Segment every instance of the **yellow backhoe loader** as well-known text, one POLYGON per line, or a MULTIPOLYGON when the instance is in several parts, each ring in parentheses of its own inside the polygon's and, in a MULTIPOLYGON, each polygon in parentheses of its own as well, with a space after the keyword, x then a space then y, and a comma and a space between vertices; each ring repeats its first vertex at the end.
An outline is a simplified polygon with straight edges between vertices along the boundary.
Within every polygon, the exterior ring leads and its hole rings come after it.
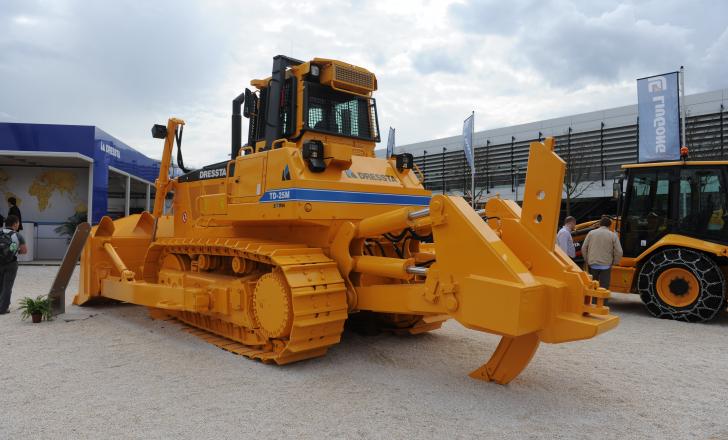
MULTIPOLYGON (((649 312, 655 317, 690 322, 703 322, 711 320, 727 307, 726 274, 728 270, 728 161, 692 161, 687 158, 687 148, 683 148, 683 161, 623 165, 625 175, 615 182, 615 195, 618 200, 618 213, 612 228, 619 234, 624 256, 613 270, 610 289, 615 291, 638 293, 649 312)), ((581 242, 589 231, 597 227, 595 222, 586 222, 579 225, 573 234, 575 242, 581 242)))

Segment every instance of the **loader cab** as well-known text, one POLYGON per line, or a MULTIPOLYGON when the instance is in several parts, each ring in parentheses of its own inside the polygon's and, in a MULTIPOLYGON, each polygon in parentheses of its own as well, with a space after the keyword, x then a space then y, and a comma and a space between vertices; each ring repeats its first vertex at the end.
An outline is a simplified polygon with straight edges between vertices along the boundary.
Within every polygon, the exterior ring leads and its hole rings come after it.
POLYGON ((671 162, 667 163, 637 164, 625 166, 626 191, 621 206, 620 236, 625 257, 637 257, 668 233, 686 236, 721 244, 728 244, 728 187, 727 180, 728 162, 671 162))

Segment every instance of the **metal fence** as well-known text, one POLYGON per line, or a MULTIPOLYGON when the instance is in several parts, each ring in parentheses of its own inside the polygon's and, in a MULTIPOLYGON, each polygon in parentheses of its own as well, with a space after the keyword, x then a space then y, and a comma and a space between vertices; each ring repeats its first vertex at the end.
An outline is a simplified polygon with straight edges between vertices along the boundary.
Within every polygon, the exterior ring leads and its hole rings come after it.
MULTIPOLYGON (((570 126, 563 135, 556 136, 556 151, 567 163, 567 176, 573 182, 595 181, 608 186, 621 172, 621 165, 637 162, 638 125, 636 120, 635 124, 609 127, 602 121, 600 129, 580 132, 573 131, 570 126)), ((543 138, 540 132, 529 139, 519 139, 512 137, 509 143, 492 144, 487 139, 483 145, 475 143, 476 188, 489 188, 509 186, 514 190, 525 182, 525 173, 530 143, 543 138)), ((425 187, 436 192, 451 192, 464 193, 470 186, 470 172, 463 150, 447 151, 446 147, 435 148, 433 152, 428 150, 414 156, 415 162, 425 176, 425 187)), ((728 113, 721 104, 719 112, 686 117, 686 140, 690 153, 690 158, 695 160, 724 159, 728 156, 728 113)))

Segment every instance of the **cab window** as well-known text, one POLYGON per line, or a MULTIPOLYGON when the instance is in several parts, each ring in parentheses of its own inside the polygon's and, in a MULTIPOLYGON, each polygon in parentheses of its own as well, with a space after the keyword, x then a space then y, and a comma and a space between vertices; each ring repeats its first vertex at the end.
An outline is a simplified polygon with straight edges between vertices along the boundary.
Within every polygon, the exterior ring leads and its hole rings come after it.
POLYGON ((721 171, 717 169, 695 168, 682 168, 680 179, 680 188, 678 204, 678 224, 682 232, 691 235, 724 241, 727 232, 726 225, 726 190, 721 171))

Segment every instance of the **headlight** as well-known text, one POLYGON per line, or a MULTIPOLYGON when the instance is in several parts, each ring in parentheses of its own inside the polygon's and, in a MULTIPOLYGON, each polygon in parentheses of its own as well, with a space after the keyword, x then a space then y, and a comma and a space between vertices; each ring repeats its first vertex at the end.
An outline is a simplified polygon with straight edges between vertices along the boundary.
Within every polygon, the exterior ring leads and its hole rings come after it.
POLYGON ((319 66, 315 65, 311 65, 310 68, 310 74, 315 77, 318 77, 320 73, 320 69, 319 66))

